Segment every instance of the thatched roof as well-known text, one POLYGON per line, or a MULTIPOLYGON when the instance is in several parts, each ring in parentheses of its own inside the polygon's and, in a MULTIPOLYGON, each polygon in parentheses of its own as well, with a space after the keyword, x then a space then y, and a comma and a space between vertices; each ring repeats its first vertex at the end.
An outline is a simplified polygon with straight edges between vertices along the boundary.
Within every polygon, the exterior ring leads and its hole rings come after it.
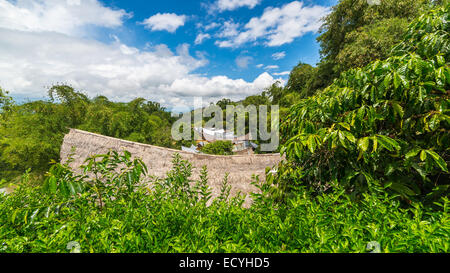
MULTIPOLYGON (((223 156, 216 155, 196 154, 183 151, 128 141, 70 128, 70 132, 65 136, 61 149, 61 161, 66 162, 73 146, 75 149, 75 153, 71 155, 73 159, 70 166, 76 169, 83 164, 84 160, 88 157, 97 154, 102 154, 112 150, 120 151, 127 150, 135 157, 141 158, 146 164, 149 170, 149 174, 160 177, 164 177, 167 172, 171 169, 172 165, 171 161, 175 153, 179 153, 183 159, 189 160, 193 167, 193 179, 198 179, 200 170, 205 164, 208 169, 209 184, 212 190, 213 197, 217 196, 220 192, 220 186, 225 173, 229 173, 228 182, 232 186, 231 193, 233 195, 240 191, 247 194, 256 190, 256 188, 250 184, 251 180, 252 174, 259 175, 261 180, 265 180, 265 168, 277 165, 282 159, 279 154, 263 154, 223 156)), ((250 199, 248 197, 245 204, 249 203, 250 199)))

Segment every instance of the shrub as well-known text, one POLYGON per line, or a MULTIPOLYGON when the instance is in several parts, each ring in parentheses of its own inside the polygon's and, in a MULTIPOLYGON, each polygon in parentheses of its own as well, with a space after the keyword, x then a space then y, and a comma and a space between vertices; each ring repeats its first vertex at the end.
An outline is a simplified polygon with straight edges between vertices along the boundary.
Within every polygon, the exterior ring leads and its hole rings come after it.
POLYGON ((204 146, 201 150, 202 152, 207 154, 222 155, 232 155, 233 153, 233 145, 231 141, 225 141, 219 140, 208 144, 204 146))
POLYGON ((417 203, 406 209, 400 208, 399 202, 385 194, 364 194, 360 203, 352 202, 343 189, 336 187, 331 194, 320 195, 314 198, 306 191, 292 199, 285 205, 275 203, 269 196, 270 185, 260 183, 255 176, 254 184, 261 189, 260 193, 252 195, 255 204, 249 208, 242 208, 243 196, 227 197, 229 187, 224 179, 222 194, 210 202, 211 192, 207 185, 208 175, 206 168, 202 169, 200 180, 191 180, 191 165, 177 156, 173 159, 174 167, 165 178, 153 180, 150 189, 145 178, 146 168, 139 160, 132 160, 130 153, 111 153, 95 156, 86 161, 82 174, 75 174, 67 165, 55 164, 48 173, 45 186, 29 187, 27 174, 14 193, 0 196, 0 252, 98 252, 102 253, 123 252, 289 252, 370 252, 371 244, 380 244, 380 252, 449 252, 450 222, 448 216, 449 200, 444 198, 437 203, 441 209, 433 211, 417 203))
POLYGON ((415 198, 431 202, 440 196, 448 195, 450 179, 447 164, 449 159, 450 135, 449 95, 450 77, 449 56, 450 52, 449 15, 450 4, 423 15, 410 25, 405 41, 394 48, 392 56, 385 60, 378 60, 360 69, 353 69, 344 73, 330 86, 318 94, 303 100, 291 108, 290 113, 282 127, 284 138, 284 144, 281 151, 286 154, 287 161, 280 166, 278 175, 274 181, 279 185, 278 197, 283 198, 291 192, 295 192, 298 186, 305 185, 317 192, 328 191, 336 182, 356 197, 369 189, 382 188, 399 195, 408 200, 415 198))

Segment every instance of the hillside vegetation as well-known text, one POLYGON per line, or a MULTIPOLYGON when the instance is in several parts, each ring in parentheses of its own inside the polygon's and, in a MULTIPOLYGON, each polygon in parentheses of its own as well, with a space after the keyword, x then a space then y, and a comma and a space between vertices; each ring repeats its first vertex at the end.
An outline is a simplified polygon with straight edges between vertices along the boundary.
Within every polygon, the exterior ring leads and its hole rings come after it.
POLYGON ((152 180, 153 186, 151 190, 141 183, 147 168, 138 160, 132 160, 129 153, 110 153, 88 159, 83 169, 88 176, 77 176, 67 166, 56 164, 51 168, 44 187, 30 187, 27 182, 27 175, 23 176, 23 184, 10 196, 0 195, 0 252, 164 252, 316 252, 449 252, 450 221, 448 214, 450 203, 446 197, 439 202, 440 210, 434 211, 417 203, 409 208, 401 208, 400 202, 384 193, 364 194, 360 202, 353 202, 342 188, 334 188, 332 193, 314 197, 307 190, 290 199, 287 205, 275 203, 270 196, 268 184, 260 184, 255 177, 255 184, 261 189, 261 193, 252 196, 255 201, 251 208, 242 208, 243 197, 228 198, 229 189, 225 177, 220 196, 207 206, 211 193, 207 185, 208 173, 204 168, 199 181, 190 181, 191 165, 175 156, 173 169, 164 180, 152 180))
POLYGON ((281 166, 275 181, 279 183, 282 193, 288 193, 303 185, 324 192, 335 184, 340 184, 354 196, 372 187, 379 187, 398 194, 408 200, 416 197, 426 201, 432 201, 437 197, 448 195, 450 180, 447 164, 450 158, 449 152, 450 142, 450 103, 449 99, 450 75, 449 58, 450 54, 449 15, 449 4, 444 8, 429 12, 421 16, 411 24, 404 41, 395 47, 391 56, 384 60, 377 60, 362 68, 352 69, 345 72, 322 92, 302 100, 291 109, 282 127, 282 135, 285 141, 281 150, 287 155, 287 162, 281 166))
MULTIPOLYGON (((247 98, 241 103, 269 104, 284 101, 287 107, 282 112, 281 151, 287 158, 264 183, 254 176, 254 184, 261 192, 252 194, 253 204, 250 208, 243 208, 243 195, 232 197, 225 173, 219 198, 212 200, 208 183, 208 170, 204 167, 198 180, 191 179, 192 166, 177 155, 173 159, 173 169, 160 179, 146 176, 147 166, 127 152, 113 152, 88 158, 80 170, 72 170, 69 166, 56 162, 45 168, 56 153, 66 125, 138 141, 158 141, 153 125, 147 121, 159 117, 156 128, 163 128, 171 121, 158 105, 137 100, 126 104, 112 103, 102 97, 91 100, 65 86, 58 86, 50 90, 50 98, 59 102, 33 102, 18 107, 0 90, 0 171, 24 172, 13 194, 0 194, 0 252, 439 252, 448 253, 450 246, 449 189, 450 69, 449 62, 450 46, 449 27, 450 5, 423 4, 423 14, 413 20, 414 14, 406 15, 409 24, 402 38, 382 60, 377 57, 363 65, 345 70, 329 84, 304 97, 300 93, 275 84, 260 95, 247 98), (37 166, 48 171, 38 184, 26 169, 37 166)), ((342 20, 342 11, 351 1, 343 0, 335 7, 326 24, 328 33, 334 37, 332 26, 352 26, 351 21, 342 20)), ((401 14, 398 9, 408 11, 406 1, 388 1, 395 14, 401 14)), ((357 11, 382 8, 355 5, 355 18, 359 18, 357 11)), ((329 49, 336 56, 324 57, 323 62, 335 62, 340 54, 329 49)), ((364 25, 376 22, 368 20, 350 33, 364 31, 364 25)), ((217 105, 229 103, 225 99, 217 105)))
POLYGON ((49 167, 51 161, 59 161, 60 149, 64 135, 68 132, 68 128, 76 128, 113 137, 171 148, 182 146, 172 141, 170 131, 171 126, 175 119, 157 103, 138 98, 128 103, 121 103, 109 101, 106 97, 100 96, 90 99, 82 93, 75 91, 72 87, 65 85, 55 85, 49 89, 49 101, 35 101, 17 105, 4 94, 0 93, 1 120, 0 127, 0 179, 11 180, 19 176, 29 169, 33 172, 34 176, 43 174, 49 167))

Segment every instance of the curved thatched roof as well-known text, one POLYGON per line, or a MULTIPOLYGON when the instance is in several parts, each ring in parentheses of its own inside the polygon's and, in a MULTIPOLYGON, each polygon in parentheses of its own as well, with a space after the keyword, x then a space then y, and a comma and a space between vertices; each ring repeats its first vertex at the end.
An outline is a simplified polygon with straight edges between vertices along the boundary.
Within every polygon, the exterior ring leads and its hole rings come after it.
POLYGON ((207 165, 209 176, 209 184, 213 192, 213 197, 218 195, 220 191, 220 186, 225 173, 229 172, 228 182, 232 186, 231 195, 236 194, 239 190, 243 193, 248 193, 256 190, 256 188, 250 184, 252 175, 253 174, 259 175, 261 180, 265 179, 265 168, 277 165, 281 160, 280 154, 248 155, 240 155, 226 156, 199 154, 195 154, 183 151, 144 144, 128 141, 70 128, 70 132, 65 136, 61 149, 61 162, 66 162, 73 147, 75 148, 75 153, 71 155, 74 161, 69 164, 76 170, 82 164, 86 158, 92 155, 105 153, 112 149, 118 151, 127 150, 134 156, 142 159, 146 164, 149 170, 150 175, 162 177, 171 169, 173 155, 178 152, 184 159, 189 160, 193 167, 193 179, 198 178, 199 172, 203 165, 207 165))

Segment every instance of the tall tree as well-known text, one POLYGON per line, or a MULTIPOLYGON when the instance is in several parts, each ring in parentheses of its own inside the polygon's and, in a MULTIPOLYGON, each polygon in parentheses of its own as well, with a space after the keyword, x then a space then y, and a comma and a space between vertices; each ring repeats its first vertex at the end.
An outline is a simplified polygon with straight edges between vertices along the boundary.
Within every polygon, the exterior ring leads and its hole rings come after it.
POLYGON ((315 75, 317 69, 308 64, 300 62, 297 66, 294 67, 290 74, 288 82, 286 88, 288 92, 293 92, 298 93, 301 97, 305 97, 311 95, 315 79, 315 75))
POLYGON ((388 48, 401 41, 403 35, 406 31, 408 22, 415 18, 434 1, 426 0, 379 0, 379 2, 363 0, 341 0, 337 5, 332 8, 332 12, 324 19, 324 23, 320 30, 321 35, 316 39, 320 42, 322 59, 319 65, 319 75, 325 82, 325 86, 327 85, 342 72, 350 68, 357 67, 361 67, 373 60, 386 57, 388 48))

